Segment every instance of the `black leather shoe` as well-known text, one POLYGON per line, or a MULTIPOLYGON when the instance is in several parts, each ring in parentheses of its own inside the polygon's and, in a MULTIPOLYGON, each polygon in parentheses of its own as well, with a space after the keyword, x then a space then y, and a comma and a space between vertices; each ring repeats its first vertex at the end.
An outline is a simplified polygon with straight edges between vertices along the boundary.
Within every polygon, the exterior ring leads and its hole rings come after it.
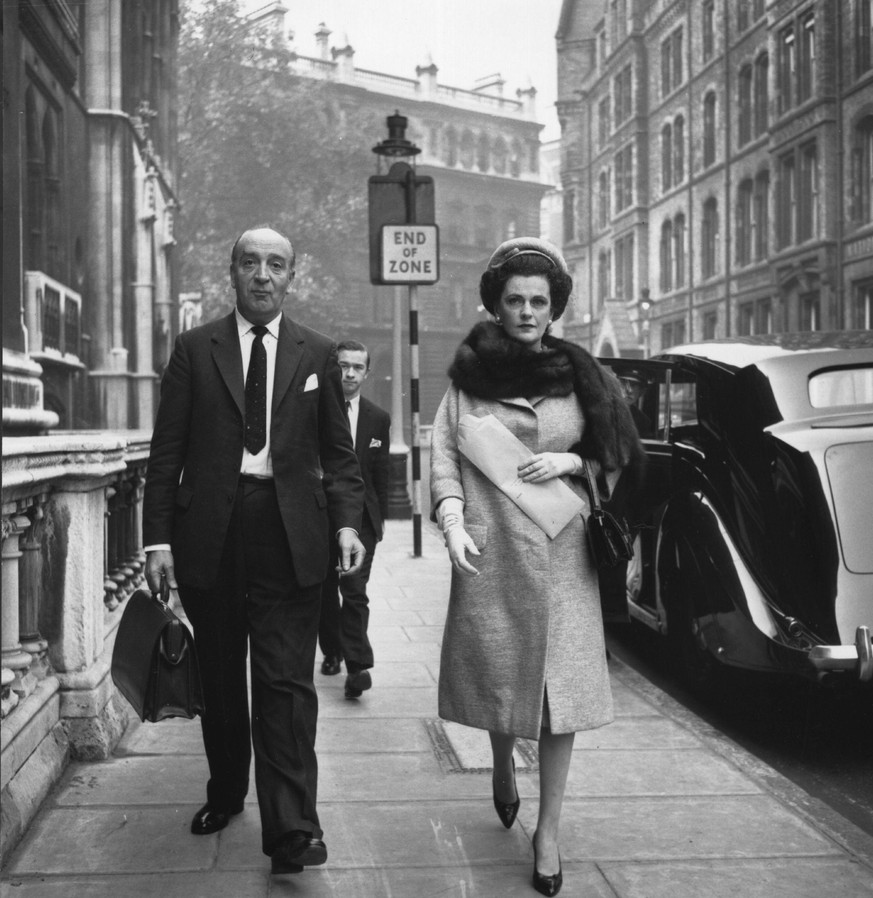
POLYGON ((271 873, 277 875, 301 872, 305 866, 313 866, 325 864, 327 857, 327 851, 325 842, 304 831, 292 831, 285 836, 273 852, 271 856, 271 873))
POLYGON ((340 673, 341 669, 341 662, 338 657, 330 656, 325 656, 321 666, 321 671, 323 675, 332 676, 340 673))
POLYGON ((372 686, 372 681, 370 673, 366 668, 349 674, 346 679, 345 684, 345 698, 357 698, 361 696, 364 691, 369 690, 372 686))
POLYGON ((516 794, 516 800, 512 803, 504 803, 499 801, 496 792, 493 787, 493 803, 498 816, 505 828, 511 828, 517 816, 520 805, 520 800, 515 779, 515 765, 512 759, 513 773, 513 783, 516 794))
POLYGON ((563 882, 561 861, 559 856, 559 869, 557 873, 552 875, 544 875, 539 872, 537 868, 537 856, 536 847, 534 843, 534 866, 532 880, 532 884, 535 890, 539 893, 546 896, 555 896, 560 892, 563 882))
POLYGON ((207 835, 218 831, 226 827, 230 821, 230 817, 240 813, 245 806, 242 802, 229 809, 218 808, 207 802, 193 817, 191 825, 191 832, 196 835, 207 835))

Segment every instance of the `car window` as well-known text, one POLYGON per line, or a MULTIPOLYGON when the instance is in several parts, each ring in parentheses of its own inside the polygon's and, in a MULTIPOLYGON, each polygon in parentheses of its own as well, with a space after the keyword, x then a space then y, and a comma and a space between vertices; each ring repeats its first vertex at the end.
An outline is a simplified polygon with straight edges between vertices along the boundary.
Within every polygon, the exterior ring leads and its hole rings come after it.
POLYGON ((810 404, 815 408, 829 408, 873 404, 873 366, 857 367, 827 370, 818 372, 810 377, 808 384, 810 404))
MULTIPOLYGON (((698 420, 696 383, 692 381, 680 381, 674 380, 669 384, 660 384, 661 394, 659 405, 659 421, 658 425, 659 433, 663 435, 666 427, 667 391, 669 391, 670 429, 696 427, 698 420)), ((687 437, 690 433, 686 430, 679 435, 687 437)))

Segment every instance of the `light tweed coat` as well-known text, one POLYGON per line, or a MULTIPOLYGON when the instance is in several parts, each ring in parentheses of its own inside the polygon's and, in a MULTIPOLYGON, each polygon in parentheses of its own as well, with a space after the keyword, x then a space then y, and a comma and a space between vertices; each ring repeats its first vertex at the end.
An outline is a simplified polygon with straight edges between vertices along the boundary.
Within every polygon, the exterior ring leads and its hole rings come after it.
MULTIPOLYGON (((598 727, 613 721, 613 707, 608 675, 597 576, 586 545, 583 518, 579 515, 553 541, 457 450, 457 423, 464 414, 493 414, 533 452, 564 452, 579 439, 584 417, 575 395, 529 400, 523 398, 498 400, 476 398, 451 386, 443 399, 433 423, 431 458, 432 507, 451 495, 465 500, 464 525, 482 555, 469 557, 480 576, 464 575, 453 570, 449 608, 444 632, 439 685, 439 713, 442 718, 477 728, 534 739, 539 737, 546 692, 552 733, 565 733, 598 727)), ((581 479, 565 477, 564 481, 588 501, 581 479)))

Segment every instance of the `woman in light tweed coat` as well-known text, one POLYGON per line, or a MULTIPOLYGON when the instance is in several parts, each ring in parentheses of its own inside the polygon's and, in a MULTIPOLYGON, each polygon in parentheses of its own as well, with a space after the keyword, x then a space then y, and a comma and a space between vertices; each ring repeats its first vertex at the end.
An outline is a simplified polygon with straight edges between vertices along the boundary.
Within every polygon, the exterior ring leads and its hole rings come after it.
POLYGON ((519 807, 512 757, 516 737, 538 739, 540 766, 540 808, 534 840, 533 886, 542 894, 555 895, 563 884, 558 845, 558 826, 575 731, 600 727, 613 719, 597 578, 586 544, 583 516, 578 516, 552 540, 458 450, 458 421, 465 415, 493 415, 535 454, 518 470, 522 481, 541 484, 558 476, 583 498, 582 457, 595 460, 602 491, 607 492, 622 469, 633 478, 640 470, 643 451, 615 378, 581 347, 547 335, 549 323, 563 314, 573 285, 563 258, 552 244, 533 238, 517 238, 498 246, 480 282, 480 296, 493 321, 478 323, 462 343, 448 372, 452 382, 437 412, 432 433, 431 470, 432 506, 445 538, 453 568, 450 601, 443 642, 439 688, 439 713, 442 718, 489 731, 493 751, 493 803, 504 826, 511 827, 519 807))

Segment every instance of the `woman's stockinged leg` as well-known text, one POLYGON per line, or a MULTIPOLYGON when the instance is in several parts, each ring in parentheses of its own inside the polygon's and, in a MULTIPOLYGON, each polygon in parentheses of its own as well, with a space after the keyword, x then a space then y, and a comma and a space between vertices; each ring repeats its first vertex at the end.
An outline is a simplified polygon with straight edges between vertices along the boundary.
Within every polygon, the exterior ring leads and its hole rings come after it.
POLYGON ((567 779, 574 743, 575 733, 557 734, 542 729, 539 741, 540 797, 539 812, 535 837, 539 873, 546 875, 556 874, 559 869, 559 855, 558 832, 567 779))
POLYGON ((515 742, 515 736, 488 731, 491 741, 493 761, 493 781, 494 793, 499 801, 508 804, 514 802, 517 797, 512 761, 515 742))

